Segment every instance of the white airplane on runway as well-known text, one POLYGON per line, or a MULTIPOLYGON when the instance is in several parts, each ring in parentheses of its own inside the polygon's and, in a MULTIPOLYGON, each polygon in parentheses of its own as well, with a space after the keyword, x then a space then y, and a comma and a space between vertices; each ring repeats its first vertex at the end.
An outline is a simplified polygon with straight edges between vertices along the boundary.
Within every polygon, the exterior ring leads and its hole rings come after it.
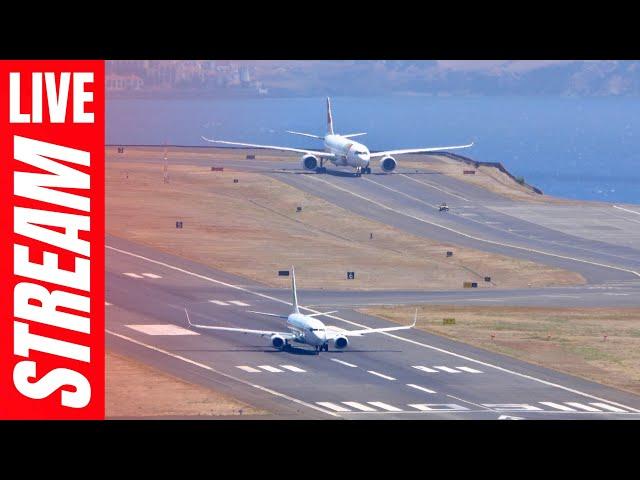
POLYGON ((405 326, 354 330, 349 331, 334 327, 328 326, 314 317, 328 315, 337 312, 335 311, 307 315, 300 312, 298 304, 294 270, 292 266, 292 294, 293 312, 288 315, 282 315, 270 313, 249 311, 255 313, 285 319, 288 332, 281 332, 269 330, 259 330, 194 324, 190 320, 187 309, 185 309, 188 324, 195 328, 236 332, 248 334, 255 334, 261 336, 269 336, 272 344, 275 348, 283 350, 288 347, 290 341, 314 346, 317 354, 322 350, 328 351, 329 342, 333 341, 335 349, 345 349, 349 343, 349 337, 375 333, 403 330, 409 329, 415 326, 417 318, 417 308, 412 325, 405 326))
POLYGON ((380 158, 379 165, 382 171, 388 173, 393 172, 398 165, 393 155, 416 153, 422 153, 467 148, 472 146, 473 142, 467 145, 390 150, 371 153, 366 146, 350 139, 354 137, 365 135, 367 133, 358 133, 341 135, 334 132, 330 98, 327 98, 327 133, 324 137, 311 134, 292 131, 286 131, 292 134, 324 140, 325 151, 243 143, 209 139, 203 136, 203 140, 214 143, 253 148, 296 152, 302 153, 301 162, 302 167, 307 170, 313 170, 319 173, 325 173, 326 169, 323 165, 324 160, 328 160, 337 166, 349 166, 355 168, 358 177, 361 173, 371 173, 370 161, 374 158, 380 158))

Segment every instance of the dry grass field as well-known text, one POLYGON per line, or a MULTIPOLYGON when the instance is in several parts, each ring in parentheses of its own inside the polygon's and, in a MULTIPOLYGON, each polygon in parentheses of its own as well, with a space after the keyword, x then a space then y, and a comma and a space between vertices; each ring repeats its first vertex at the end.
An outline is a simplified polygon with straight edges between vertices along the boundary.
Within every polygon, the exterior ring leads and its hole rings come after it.
MULTIPOLYGON (((141 163, 117 163, 107 161, 106 182, 106 232, 273 286, 284 286, 287 279, 276 277, 276 271, 295 264, 302 288, 382 289, 459 289, 465 281, 478 282, 480 288, 508 288, 536 286, 581 284, 585 279, 575 273, 503 256, 431 241, 364 218, 267 176, 249 172, 214 172, 202 165, 173 165, 169 166, 170 184, 162 183, 162 165, 141 163), (356 280, 346 280, 346 271, 357 271, 356 280), (175 229, 176 220, 184 221, 184 229, 175 229), (483 282, 484 276, 491 276, 493 284, 483 282), (452 258, 445 257, 448 250, 455 252, 452 258)), ((175 159, 180 152, 170 153, 175 159)))
POLYGON ((222 394, 197 385, 191 384, 129 358, 107 351, 106 358, 106 418, 114 418, 195 417, 208 417, 256 415, 265 413, 222 394))

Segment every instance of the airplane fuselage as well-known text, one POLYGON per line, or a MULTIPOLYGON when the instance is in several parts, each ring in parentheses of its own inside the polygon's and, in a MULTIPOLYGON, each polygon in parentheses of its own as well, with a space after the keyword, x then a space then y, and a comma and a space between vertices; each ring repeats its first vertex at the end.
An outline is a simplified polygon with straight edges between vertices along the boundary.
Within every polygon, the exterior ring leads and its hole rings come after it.
POLYGON ((324 138, 324 144, 326 151, 334 154, 336 157, 329 160, 337 166, 348 166, 359 169, 363 169, 368 167, 370 162, 370 151, 366 146, 349 138, 334 134, 327 134, 324 138))
POLYGON ((326 328, 323 322, 315 318, 299 313, 291 313, 287 319, 287 327, 295 336, 294 341, 315 346, 323 345, 327 342, 326 333, 326 328))

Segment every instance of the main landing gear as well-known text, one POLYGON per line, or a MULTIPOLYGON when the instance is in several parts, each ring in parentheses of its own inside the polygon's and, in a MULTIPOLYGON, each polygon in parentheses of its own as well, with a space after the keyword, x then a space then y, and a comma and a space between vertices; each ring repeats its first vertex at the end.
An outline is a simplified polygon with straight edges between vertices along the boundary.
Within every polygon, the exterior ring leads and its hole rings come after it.
POLYGON ((328 352, 328 343, 326 343, 322 345, 316 345, 315 348, 315 353, 318 354, 322 351, 328 352))
POLYGON ((321 174, 322 174, 326 173, 327 169, 323 165, 323 159, 320 159, 320 166, 318 167, 316 167, 316 173, 321 174))
POLYGON ((356 176, 359 177, 364 173, 365 174, 371 174, 371 168, 369 167, 356 167, 356 176))

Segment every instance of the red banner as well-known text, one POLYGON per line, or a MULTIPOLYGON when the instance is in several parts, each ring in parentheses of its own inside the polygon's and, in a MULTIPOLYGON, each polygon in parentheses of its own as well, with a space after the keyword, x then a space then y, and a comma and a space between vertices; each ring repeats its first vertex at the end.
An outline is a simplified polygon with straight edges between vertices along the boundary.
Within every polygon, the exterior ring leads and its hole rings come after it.
POLYGON ((0 419, 104 419, 104 61, 0 61, 0 419))

